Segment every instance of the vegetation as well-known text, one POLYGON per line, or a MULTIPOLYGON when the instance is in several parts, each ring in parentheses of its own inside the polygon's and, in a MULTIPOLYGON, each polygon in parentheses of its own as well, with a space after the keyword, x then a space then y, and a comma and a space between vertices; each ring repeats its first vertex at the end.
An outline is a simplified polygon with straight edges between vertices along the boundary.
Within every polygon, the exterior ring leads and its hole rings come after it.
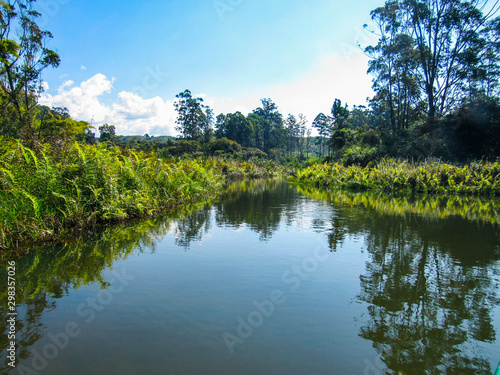
POLYGON ((389 1, 370 13, 377 26, 378 44, 364 50, 371 60, 368 71, 375 76, 373 87, 376 93, 369 106, 350 107, 336 98, 329 114, 320 113, 312 123, 319 136, 313 137, 305 116, 283 116, 271 98, 261 99, 261 106, 246 115, 239 112, 214 116, 212 109, 188 90, 178 94, 174 105, 178 115, 176 123, 181 138, 118 136, 114 124, 99 125, 100 137, 96 138, 89 123, 72 119, 67 108, 51 108, 36 104, 42 90, 41 76, 43 69, 59 66, 60 57, 46 46, 52 35, 37 26, 38 13, 32 9, 33 0, 0 3, 0 199, 0 246, 5 247, 29 238, 42 239, 60 235, 70 230, 133 217, 151 216, 177 209, 186 204, 212 196, 227 178, 270 177, 285 173, 285 169, 269 159, 298 170, 294 181, 319 186, 432 193, 496 194, 500 192, 500 102, 499 95, 500 17, 495 18, 499 4, 487 7, 488 1, 389 1), (426 161, 431 156, 447 162, 426 161))
POLYGON ((407 217, 411 215, 416 215, 428 219, 441 219, 457 217, 481 223, 500 224, 500 205, 499 198, 462 196, 458 195, 421 195, 417 196, 401 195, 397 196, 379 191, 373 191, 360 193, 343 189, 326 190, 309 186, 297 185, 298 192, 317 199, 330 201, 337 205, 341 205, 351 207, 358 206, 373 210, 379 214, 402 217, 407 217))
POLYGON ((27 139, 35 136, 34 120, 39 110, 37 106, 37 97, 42 89, 40 82, 41 72, 48 67, 57 67, 60 62, 59 55, 46 47, 47 43, 52 37, 50 32, 41 30, 36 22, 41 14, 33 10, 31 6, 32 0, 20 0, 20 1, 0 3, 0 135, 6 135, 14 137, 23 137, 27 139))
POLYGON ((326 187, 343 187, 357 189, 377 189, 390 192, 435 193, 488 194, 500 194, 500 163, 477 162, 461 167, 443 163, 437 160, 430 160, 420 163, 414 163, 406 161, 399 161, 392 159, 383 159, 379 162, 373 163, 366 167, 354 166, 345 167, 338 163, 330 164, 317 164, 298 171, 293 181, 300 183, 326 187))
POLYGON ((124 150, 103 142, 97 146, 85 145, 74 142, 59 152, 47 144, 31 149, 23 146, 21 142, 1 139, 0 146, 0 231, 0 247, 7 247, 24 240, 41 240, 64 234, 69 230, 90 227, 102 223, 117 221, 129 218, 151 216, 180 209, 188 204, 214 196, 227 178, 234 177, 250 178, 276 175, 282 171, 268 160, 258 164, 243 162, 208 159, 181 160, 177 159, 160 159, 153 153, 124 150))
MULTIPOLYGON (((390 1, 370 13, 377 29, 370 31, 379 37, 378 43, 364 49, 370 60, 368 72, 374 76, 373 88, 376 93, 367 107, 355 105, 352 110, 339 99, 335 99, 329 115, 318 113, 312 124, 319 136, 315 138, 317 144, 312 156, 326 156, 345 165, 359 164, 365 166, 371 161, 386 157, 417 159, 421 160, 430 157, 438 157, 450 162, 464 163, 483 158, 493 161, 500 155, 500 107, 498 79, 500 75, 500 29, 499 4, 481 0, 465 1, 458 0, 418 1, 390 1)), ((245 147, 256 147, 276 159, 287 157, 307 158, 312 150, 312 140, 307 130, 305 117, 289 115, 285 119, 271 99, 262 99, 262 106, 246 116, 240 112, 217 115, 214 136, 235 141, 245 147)))

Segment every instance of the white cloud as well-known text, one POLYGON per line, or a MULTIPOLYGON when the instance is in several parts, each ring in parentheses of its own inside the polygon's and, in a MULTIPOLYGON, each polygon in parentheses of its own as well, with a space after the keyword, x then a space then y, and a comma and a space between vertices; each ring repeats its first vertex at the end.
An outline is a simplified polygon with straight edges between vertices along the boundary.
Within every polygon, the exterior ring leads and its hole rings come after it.
POLYGON ((48 83, 49 82, 44 81, 42 82, 41 83, 41 87, 43 91, 48 91, 50 87, 48 83))
POLYGON ((45 94, 41 96, 40 104, 51 106, 67 107, 72 117, 78 120, 90 121, 97 128, 104 123, 113 124, 117 129, 117 134, 124 135, 142 135, 146 133, 153 135, 175 135, 175 112, 172 101, 165 101, 159 97, 144 99, 139 95, 124 91, 118 93, 115 102, 110 105, 103 103, 102 95, 112 93, 114 78, 110 80, 102 74, 98 74, 78 86, 72 87, 75 83, 67 80, 58 90, 56 95, 45 94))
MULTIPOLYGON (((350 108, 354 105, 366 105, 366 98, 373 95, 371 88, 371 77, 366 74, 368 61, 367 57, 360 53, 353 56, 344 57, 334 54, 326 57, 307 72, 293 81, 259 89, 241 96, 229 98, 219 97, 215 98, 202 93, 194 96, 202 97, 205 103, 214 109, 214 114, 240 112, 246 115, 261 105, 260 98, 272 98, 285 118, 289 113, 296 115, 303 113, 311 124, 315 117, 321 112, 329 114, 335 98, 341 99, 343 103, 348 103, 350 108)), ((117 78, 109 79, 101 73, 76 86, 72 80, 65 81, 55 96, 44 92, 39 103, 51 106, 67 107, 74 119, 89 121, 97 128, 104 123, 116 125, 118 134, 129 135, 142 135, 146 133, 153 135, 176 135, 175 126, 176 113, 172 101, 158 97, 147 99, 136 93, 125 91, 113 94, 113 83, 117 78), (105 102, 102 98, 104 94, 108 95, 105 102)))
POLYGON ((70 87, 74 85, 74 81, 70 80, 68 80, 64 82, 62 86, 60 86, 59 90, 61 90, 67 87, 70 87))
POLYGON ((348 103, 351 109, 354 105, 366 105, 366 98, 373 95, 371 77, 366 74, 368 66, 368 58, 361 54, 349 60, 333 54, 322 61, 310 72, 297 81, 276 86, 268 90, 267 95, 275 100, 284 115, 291 113, 296 115, 300 112, 305 114, 311 123, 321 111, 328 115, 336 97, 344 103, 348 103))
POLYGON ((112 106, 118 118, 120 118, 123 124, 127 124, 127 130, 128 134, 143 134, 147 133, 151 135, 175 135, 175 126, 176 112, 171 101, 165 101, 160 97, 155 97, 151 99, 144 99, 137 94, 123 91, 118 94, 120 101, 112 106))
POLYGON ((79 68, 84 71, 87 70, 87 67, 83 65, 79 68))
POLYGON ((204 100, 214 108, 215 114, 239 111, 246 114, 261 105, 260 98, 271 98, 277 105, 284 118, 290 113, 296 115, 303 113, 307 117, 310 126, 316 116, 322 112, 328 115, 335 99, 339 99, 344 103, 348 103, 351 109, 354 105, 366 105, 366 98, 373 96, 371 76, 367 75, 368 59, 365 55, 360 53, 345 57, 334 54, 326 57, 307 72, 293 81, 280 84, 273 86, 260 88, 258 92, 253 92, 239 98, 225 99, 208 98, 204 100))

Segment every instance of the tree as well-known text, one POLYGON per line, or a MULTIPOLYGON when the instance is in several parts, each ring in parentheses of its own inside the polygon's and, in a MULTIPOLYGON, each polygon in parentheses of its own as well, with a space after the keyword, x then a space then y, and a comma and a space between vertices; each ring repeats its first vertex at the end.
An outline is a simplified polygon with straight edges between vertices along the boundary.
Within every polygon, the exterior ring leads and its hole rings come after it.
POLYGON ((245 147, 254 147, 255 143, 255 132, 252 121, 240 112, 239 111, 235 113, 225 115, 221 114, 217 117, 216 128, 217 128, 216 132, 217 138, 226 138, 235 141, 245 147))
POLYGON ((100 135, 100 142, 114 142, 115 140, 115 134, 116 136, 115 130, 116 130, 114 125, 103 124, 103 125, 99 127, 100 135))
POLYGON ((306 132, 305 144, 306 152, 306 157, 308 160, 310 151, 311 143, 311 139, 312 129, 308 128, 306 132))
POLYGON ((287 134, 287 147, 289 155, 291 155, 296 151, 298 147, 299 135, 299 125, 297 120, 294 115, 289 114, 287 118, 284 122, 284 124, 287 134))
POLYGON ((261 99, 262 106, 253 111, 254 117, 252 118, 258 122, 262 133, 262 149, 266 152, 273 148, 280 148, 284 146, 285 140, 285 131, 283 125, 283 118, 276 105, 271 99, 261 99))
POLYGON ((7 121, 0 121, 0 134, 18 137, 26 135, 32 136, 34 131, 33 123, 35 115, 35 109, 38 95, 42 91, 41 78, 42 71, 48 67, 58 67, 60 60, 58 54, 47 48, 47 42, 53 37, 50 32, 41 30, 36 21, 41 14, 31 8, 36 0, 19 0, 17 1, 0 2, 0 110, 2 114, 8 114, 7 121))
POLYGON ((301 113, 300 113, 298 117, 297 125, 299 138, 298 139, 298 147, 299 153, 303 158, 303 151, 306 146, 305 143, 306 143, 307 121, 307 120, 306 116, 301 113))
POLYGON ((345 128, 347 124, 347 120, 349 117, 350 113, 348 109, 348 105, 342 106, 341 100, 337 99, 335 99, 333 106, 331 111, 334 125, 336 129, 341 129, 345 128))
POLYGON ((332 133, 330 144, 331 145, 330 152, 331 153, 332 148, 339 151, 348 143, 350 132, 346 129, 348 117, 350 113, 348 109, 348 105, 342 106, 341 100, 335 99, 333 106, 331 111, 333 120, 334 127, 334 131, 332 133))
POLYGON ((176 95, 177 101, 173 104, 178 114, 176 122, 179 126, 175 129, 180 132, 182 137, 187 140, 209 141, 212 136, 213 132, 212 126, 213 122, 213 111, 207 106, 203 104, 203 98, 193 98, 191 93, 188 89, 176 95))
POLYGON ((78 121, 74 120, 69 116, 69 112, 67 108, 56 107, 51 109, 46 106, 37 105, 36 109, 34 133, 38 139, 54 143, 71 139, 84 140, 90 142, 91 140, 91 127, 89 123, 85 121, 78 121))
POLYGON ((202 123, 203 143, 207 143, 211 141, 214 137, 215 133, 214 132, 213 126, 214 120, 214 115, 213 111, 210 107, 206 106, 204 106, 205 112, 204 111, 205 117, 205 118, 203 122, 202 123))
POLYGON ((321 154, 324 154, 325 141, 331 137, 332 129, 331 119, 323 113, 317 115, 312 124, 313 127, 317 130, 320 137, 320 150, 321 154))
POLYGON ((380 38, 377 46, 368 46, 365 51, 372 59, 369 63, 368 73, 375 74, 373 89, 377 94, 374 99, 379 102, 379 107, 385 115, 391 128, 395 132, 407 128, 420 98, 419 73, 417 69, 418 63, 418 51, 415 47, 415 43, 412 37, 401 32, 402 25, 401 16, 398 11, 400 7, 398 1, 387 2, 385 7, 378 8, 371 13, 373 19, 377 22, 380 32, 380 38))
POLYGON ((459 0, 403 0, 386 2, 385 6, 372 11, 372 18, 378 23, 380 31, 379 43, 375 47, 369 46, 366 51, 372 59, 369 70, 377 76, 373 86, 379 96, 378 100, 385 100, 391 116, 391 123, 394 129, 398 127, 397 111, 402 112, 403 128, 408 115, 407 109, 422 96, 425 101, 429 123, 433 124, 435 119, 451 112, 461 101, 463 97, 475 90, 486 80, 492 84, 491 77, 498 71, 497 60, 493 58, 498 51, 497 39, 498 29, 490 19, 500 8, 497 1, 492 7, 490 11, 484 14, 488 0, 463 1, 459 0), (479 64, 480 61, 488 61, 488 64, 479 64))

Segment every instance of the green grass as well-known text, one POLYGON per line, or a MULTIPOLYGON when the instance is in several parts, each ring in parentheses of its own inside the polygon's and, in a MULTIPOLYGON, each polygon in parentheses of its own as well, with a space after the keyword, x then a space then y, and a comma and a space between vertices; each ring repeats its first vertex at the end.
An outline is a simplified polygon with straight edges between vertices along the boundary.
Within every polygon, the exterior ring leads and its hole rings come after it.
POLYGON ((431 160, 419 163, 389 159, 383 159, 376 163, 370 163, 368 167, 352 166, 346 167, 340 164, 318 164, 297 171, 296 175, 291 179, 295 182, 320 187, 336 187, 363 190, 381 190, 390 192, 437 193, 467 194, 474 195, 500 195, 500 162, 476 162, 463 166, 455 166, 435 160, 431 160))
POLYGON ((95 146, 83 145, 76 142, 56 152, 50 145, 41 145, 34 149, 27 148, 19 142, 0 138, 0 247, 7 248, 19 242, 47 240, 63 235, 73 230, 138 217, 149 217, 182 209, 186 205, 216 196, 228 177, 250 178, 271 176, 282 172, 271 163, 264 161, 259 164, 213 159, 199 159, 187 160, 158 158, 155 153, 126 150, 106 144, 95 146))

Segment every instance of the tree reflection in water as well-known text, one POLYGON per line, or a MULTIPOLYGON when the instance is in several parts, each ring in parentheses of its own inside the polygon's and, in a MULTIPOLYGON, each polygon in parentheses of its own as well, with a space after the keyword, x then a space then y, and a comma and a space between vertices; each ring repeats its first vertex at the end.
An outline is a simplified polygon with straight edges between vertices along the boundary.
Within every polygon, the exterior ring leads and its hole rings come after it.
MULTIPOLYGON (((127 259, 132 253, 143 252, 154 253, 157 240, 162 238, 169 232, 172 220, 164 219, 138 221, 99 230, 93 233, 87 232, 58 245, 32 247, 28 254, 16 260, 16 302, 19 307, 16 325, 17 359, 26 359, 31 356, 30 347, 43 337, 45 328, 42 322, 42 313, 55 309, 58 299, 68 294, 71 289, 77 289, 84 285, 95 283, 103 289, 110 285, 103 279, 103 272, 118 260, 127 259)), ((0 316, 7 316, 7 283, 0 283, 0 316)), ((5 354, 9 344, 7 332, 8 328, 4 319, 0 324, 0 350, 5 354)), ((1 358, 2 364, 0 371, 1 375, 7 374, 12 370, 5 355, 1 358)), ((0 279, 7 280, 6 256, 1 260, 0 279)))
POLYGON ((390 372, 407 374, 491 374, 490 362, 481 354, 480 343, 493 343, 497 339, 491 313, 500 302, 497 291, 500 284, 500 260, 499 201, 494 199, 475 199, 464 197, 414 199, 389 197, 376 193, 357 194, 344 191, 320 191, 298 187, 299 191, 310 196, 331 201, 336 209, 328 236, 333 251, 349 236, 363 236, 369 257, 364 274, 360 276, 361 290, 357 300, 369 303, 368 314, 361 318, 362 326, 359 336, 371 341, 390 372))
MULTIPOLYGON (((496 334, 491 312, 500 303, 497 291, 500 283, 500 225, 498 200, 457 197, 395 198, 376 193, 355 194, 344 191, 325 191, 290 187, 281 181, 266 181, 244 181, 228 186, 219 201, 210 206, 194 207, 191 214, 175 219, 161 218, 122 225, 95 233, 88 233, 48 250, 34 249, 18 260, 16 274, 17 290, 16 301, 20 305, 17 329, 18 358, 29 358, 31 346, 44 335, 45 328, 42 323, 42 313, 55 308, 57 299, 84 285, 96 283, 105 289, 109 286, 103 278, 103 271, 115 262, 137 252, 154 252, 156 243, 168 233, 173 233, 177 245, 187 250, 193 242, 201 241, 213 226, 235 228, 245 227, 256 233, 261 241, 268 242, 281 225, 305 225, 325 235, 332 251, 339 249, 348 236, 364 239, 364 251, 369 255, 366 269, 360 277, 360 291, 357 300, 367 304, 367 313, 360 318, 361 326, 359 336, 371 341, 390 372, 408 374, 437 373, 464 374, 491 374, 491 364, 482 353, 481 344, 495 342, 496 334)), ((0 315, 6 316, 7 289, 5 283, 0 283, 0 315)), ((8 346, 7 327, 1 322, 0 347, 3 353, 8 346)), ((7 360, 3 357, 1 374, 8 374, 7 360)), ((6 279, 6 267, 0 269, 0 279, 6 279)))

